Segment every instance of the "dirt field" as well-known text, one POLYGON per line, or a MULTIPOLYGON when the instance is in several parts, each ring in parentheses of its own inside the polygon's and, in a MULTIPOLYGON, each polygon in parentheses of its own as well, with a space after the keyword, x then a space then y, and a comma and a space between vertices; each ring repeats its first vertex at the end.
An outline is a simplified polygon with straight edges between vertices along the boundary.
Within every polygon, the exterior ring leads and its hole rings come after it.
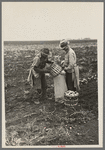
POLYGON ((59 50, 59 45, 53 43, 41 44, 37 44, 31 43, 29 44, 25 43, 21 44, 17 43, 13 44, 8 42, 9 43, 4 45, 4 68, 5 90, 5 109, 6 115, 5 113, 6 121, 6 142, 5 142, 7 146, 20 146, 51 145, 56 145, 59 147, 66 147, 66 145, 94 145, 98 144, 98 98, 97 75, 97 43, 93 42, 83 43, 71 43, 71 47, 73 48, 76 53, 77 57, 77 62, 80 68, 80 85, 81 89, 79 94, 79 101, 78 105, 74 109, 61 104, 57 106, 55 105, 54 96, 53 82, 53 78, 46 76, 48 87, 47 91, 48 99, 45 103, 41 103, 39 104, 33 103, 38 101, 38 96, 33 89, 33 91, 31 94, 25 94, 30 90, 30 85, 25 82, 28 76, 30 66, 36 53, 44 46, 50 48, 53 54, 54 55, 58 54, 62 56, 61 59, 63 59, 64 55, 63 51, 59 50))

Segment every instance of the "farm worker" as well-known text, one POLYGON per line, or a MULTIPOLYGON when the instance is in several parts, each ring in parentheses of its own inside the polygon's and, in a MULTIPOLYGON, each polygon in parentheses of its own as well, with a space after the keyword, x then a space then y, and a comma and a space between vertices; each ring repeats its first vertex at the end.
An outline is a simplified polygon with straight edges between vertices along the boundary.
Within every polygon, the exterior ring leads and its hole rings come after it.
POLYGON ((79 88, 79 71, 78 67, 76 63, 76 55, 73 49, 71 49, 69 45, 69 41, 68 41, 64 39, 62 40, 61 40, 59 45, 61 49, 65 51, 66 55, 65 53, 65 59, 62 63, 62 67, 63 67, 66 73, 66 82, 68 90, 74 91, 78 90, 77 91, 81 88, 79 88))
POLYGON ((50 70, 45 68, 46 64, 46 63, 50 63, 51 64, 52 62, 48 60, 49 50, 48 48, 45 48, 41 49, 40 53, 36 55, 34 59, 33 58, 33 62, 31 66, 30 72, 28 78, 29 83, 31 80, 31 84, 32 88, 34 85, 34 89, 38 91, 40 91, 41 89, 42 94, 40 100, 45 100, 46 98, 46 92, 47 86, 45 77, 45 73, 50 73, 50 70))

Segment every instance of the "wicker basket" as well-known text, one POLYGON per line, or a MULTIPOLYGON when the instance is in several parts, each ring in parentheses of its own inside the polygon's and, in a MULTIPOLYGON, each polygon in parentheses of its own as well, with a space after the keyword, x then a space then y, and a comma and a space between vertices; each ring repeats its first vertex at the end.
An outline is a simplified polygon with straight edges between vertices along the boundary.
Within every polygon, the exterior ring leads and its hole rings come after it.
POLYGON ((54 62, 51 66, 51 71, 50 72, 53 77, 54 77, 60 74, 62 70, 62 67, 55 63, 54 62))
POLYGON ((78 103, 78 98, 72 99, 68 97, 65 97, 64 100, 64 104, 68 106, 76 106, 78 103))
POLYGON ((64 100, 64 104, 68 106, 72 106, 70 107, 75 106, 78 104, 78 99, 79 93, 77 92, 72 91, 69 91, 65 92, 64 100), (72 92, 76 94, 72 96, 72 92))

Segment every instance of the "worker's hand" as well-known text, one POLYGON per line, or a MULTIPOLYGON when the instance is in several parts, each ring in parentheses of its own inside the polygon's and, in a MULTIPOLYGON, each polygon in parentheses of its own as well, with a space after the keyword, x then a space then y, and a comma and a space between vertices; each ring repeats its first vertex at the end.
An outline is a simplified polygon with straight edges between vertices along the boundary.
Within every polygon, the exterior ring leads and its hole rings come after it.
POLYGON ((64 74, 66 73, 63 69, 60 74, 62 75, 66 75, 64 74))
POLYGON ((64 67, 65 72, 67 69, 67 67, 64 67))
POLYGON ((54 61, 51 61, 51 63, 54 63, 54 61))
POLYGON ((44 73, 50 73, 50 69, 42 69, 44 73))
POLYGON ((61 65, 65 64, 64 63, 64 59, 62 62, 61 60, 61 65))

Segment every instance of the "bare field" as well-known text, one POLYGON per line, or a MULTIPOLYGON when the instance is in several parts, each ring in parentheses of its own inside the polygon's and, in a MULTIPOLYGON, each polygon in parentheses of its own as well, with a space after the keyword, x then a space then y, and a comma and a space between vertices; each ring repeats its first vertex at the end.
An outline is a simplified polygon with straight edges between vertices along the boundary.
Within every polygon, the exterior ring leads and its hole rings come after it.
POLYGON ((52 51, 53 55, 62 55, 61 59, 65 58, 64 57, 64 53, 59 49, 59 45, 56 43, 47 43, 35 44, 30 42, 30 44, 26 43, 22 44, 18 42, 14 44, 9 42, 4 44, 4 68, 5 90, 5 109, 6 115, 5 113, 6 121, 6 142, 5 142, 7 146, 20 146, 51 145, 56 145, 66 147, 66 145, 94 145, 98 144, 98 98, 97 75, 97 42, 87 42, 71 43, 71 47, 75 50, 77 57, 77 62, 80 68, 80 87, 81 87, 78 106, 73 109, 63 105, 55 106, 53 84, 53 78, 46 76, 48 87, 47 91, 48 99, 45 104, 35 104, 34 101, 37 101, 39 97, 32 88, 31 90, 32 92, 25 97, 25 92, 30 89, 30 85, 26 84, 26 80, 28 76, 30 66, 36 53, 43 47, 48 47, 52 51))

